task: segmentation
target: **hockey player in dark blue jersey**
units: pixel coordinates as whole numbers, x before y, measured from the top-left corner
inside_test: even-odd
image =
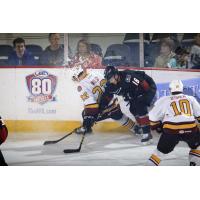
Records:
[[[101,106],[104,107],[104,96],[112,96],[115,94],[124,97],[124,100],[130,103],[130,111],[134,116],[136,120],[141,128],[142,132],[142,137],[141,141],[144,145],[152,142],[152,136],[150,130],[150,126],[148,114],[148,107],[150,106],[153,99],[156,93],[156,85],[153,79],[142,71],[132,71],[128,70],[122,71],[118,71],[115,67],[111,66],[107,66],[105,70],[104,75],[107,80],[107,83],[105,87],[105,91],[102,96]]]

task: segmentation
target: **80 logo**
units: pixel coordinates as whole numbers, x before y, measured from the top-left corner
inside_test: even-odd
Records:
[[[52,101],[53,99],[53,94],[54,94],[57,82],[57,77],[51,74],[50,74],[46,71],[38,71],[40,72],[36,72],[33,74],[29,75],[26,77],[26,81],[29,92],[31,95],[32,96],[28,97],[29,101],[35,102],[44,103],[48,101]]]

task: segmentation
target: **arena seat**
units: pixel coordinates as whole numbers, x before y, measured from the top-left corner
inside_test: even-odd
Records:
[[[90,50],[94,53],[102,57],[103,57],[102,48],[99,46],[101,45],[90,43]]]
[[[8,64],[8,58],[9,54],[13,51],[13,47],[9,45],[0,45],[0,66],[3,66]]]
[[[133,65],[133,62],[131,58],[131,52],[129,46],[128,46],[124,44],[111,44],[107,49],[105,54],[103,58],[102,64],[106,66],[110,65],[117,66],[128,66]]]
[[[30,45],[26,45],[26,49],[30,52],[31,52],[34,57],[35,61],[38,62],[40,57],[43,50],[41,46],[33,44],[28,44]]]
[[[139,47],[139,33],[127,33],[125,36],[123,43],[130,47],[131,53],[131,57],[133,61],[133,65],[136,66],[140,66]],[[144,66],[148,66],[152,64],[149,63],[149,49],[150,35],[146,33],[144,35]]]
[[[190,51],[192,46],[194,43],[194,38],[196,34],[194,33],[184,33],[181,41],[181,47],[187,50],[188,51]]]

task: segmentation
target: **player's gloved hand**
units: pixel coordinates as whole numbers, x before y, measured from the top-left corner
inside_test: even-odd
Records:
[[[124,100],[124,101],[128,101],[132,100],[132,98],[128,92],[126,95],[125,93]]]

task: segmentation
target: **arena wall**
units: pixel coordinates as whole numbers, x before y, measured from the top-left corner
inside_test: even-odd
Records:
[[[63,131],[68,131],[80,125],[83,106],[77,91],[77,85],[71,79],[70,70],[62,67],[42,67],[44,68],[36,67],[2,67],[0,70],[0,89],[1,93],[0,104],[0,114],[7,124],[9,129],[11,132],[56,131],[58,132]],[[200,78],[200,71],[191,71],[185,70],[185,71],[145,68],[146,73],[153,77],[156,83],[167,83],[172,80],[177,79],[186,80]],[[106,120],[105,122],[99,123],[95,126],[97,130],[106,131],[116,130],[120,126],[111,120]],[[120,103],[124,112],[131,117],[125,102],[120,98]],[[96,69],[99,73],[103,73],[104,69]]]

